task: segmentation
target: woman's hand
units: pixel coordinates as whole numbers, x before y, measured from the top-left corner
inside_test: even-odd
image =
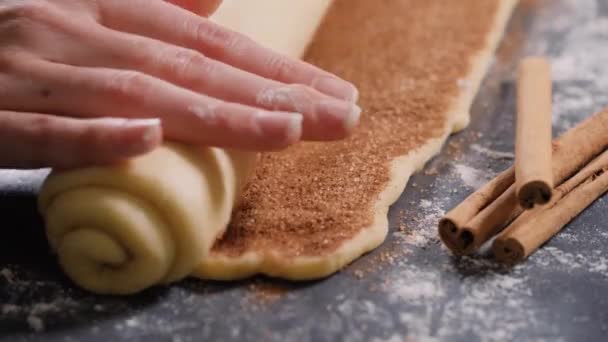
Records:
[[[0,167],[34,167],[45,166],[68,167],[113,161],[147,152],[159,144],[163,135],[169,139],[186,143],[258,150],[270,150],[283,148],[299,140],[329,140],[345,138],[358,121],[360,110],[355,104],[357,92],[353,85],[304,62],[284,57],[185,9],[161,0],[0,0]],[[204,14],[212,11],[220,1],[212,0],[190,8]],[[195,4],[192,0],[172,0],[184,6]]]

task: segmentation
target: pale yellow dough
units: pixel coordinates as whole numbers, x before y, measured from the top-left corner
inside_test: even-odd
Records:
[[[323,17],[333,0],[224,0],[217,12],[211,18],[221,24],[255,39],[259,43],[291,57],[298,58],[303,55]]]
[[[130,294],[156,284],[170,282],[186,277],[207,254],[215,240],[226,228],[231,212],[248,173],[252,170],[255,157],[250,153],[233,152],[212,148],[188,148],[174,144],[167,144],[153,152],[113,167],[94,167],[62,172],[53,172],[46,180],[39,196],[39,208],[46,221],[49,242],[58,255],[61,266],[70,278],[80,286],[96,293],[109,294]]]
[[[267,251],[259,251],[249,252],[238,257],[232,257],[213,252],[194,273],[199,278],[222,280],[231,280],[245,278],[258,273],[294,280],[306,280],[322,278],[339,270],[363,254],[379,246],[384,240],[388,232],[387,212],[391,204],[397,200],[405,188],[411,174],[422,168],[426,162],[440,151],[442,145],[451,133],[462,129],[468,125],[470,118],[469,111],[473,100],[490,65],[495,51],[518,0],[502,0],[496,16],[494,28],[488,33],[485,46],[473,60],[471,70],[464,80],[467,85],[455,99],[451,108],[445,113],[448,118],[444,133],[440,138],[429,141],[414,152],[393,160],[391,167],[391,178],[385,189],[380,195],[375,205],[374,223],[369,227],[364,229],[351,240],[346,242],[333,253],[319,257],[304,256],[286,259]],[[229,23],[227,24],[245,29],[245,33],[254,34],[255,38],[262,40],[272,47],[276,38],[276,46],[282,47],[285,37],[272,30],[247,32],[248,27]],[[294,48],[291,55],[300,54],[305,50],[299,46]],[[277,3],[282,0],[267,0],[268,3]],[[225,20],[231,16],[221,16],[220,19]]]
[[[39,207],[46,221],[48,238],[65,272],[79,285],[94,292],[108,294],[130,294],[156,284],[178,280],[194,272],[195,276],[216,279],[237,279],[260,273],[298,280],[318,278],[333,273],[382,242],[387,234],[387,209],[403,192],[409,176],[437,152],[451,131],[463,128],[468,122],[468,111],[516,1],[503,0],[494,30],[488,35],[486,47],[477,56],[468,77],[469,87],[459,95],[447,115],[449,119],[443,137],[428,142],[417,151],[392,161],[392,179],[376,203],[374,224],[344,244],[333,253],[322,257],[305,257],[283,260],[268,252],[250,253],[237,258],[208,254],[213,242],[225,229],[235,202],[254,163],[254,155],[210,148],[204,149],[187,148],[174,144],[167,144],[151,153],[114,167],[96,167],[52,173],[44,184],[39,197]],[[302,56],[331,0],[234,0],[225,2],[213,19],[291,56]]]

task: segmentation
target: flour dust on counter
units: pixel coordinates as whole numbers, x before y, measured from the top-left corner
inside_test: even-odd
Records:
[[[554,95],[554,104],[553,123],[558,134],[577,124],[577,118],[583,113],[597,112],[608,104],[608,94],[603,90],[608,88],[608,69],[602,65],[608,58],[608,46],[605,42],[608,38],[608,16],[597,16],[602,6],[606,6],[604,0],[568,0],[561,1],[562,5],[541,12],[537,22],[537,29],[548,32],[552,35],[558,35],[563,36],[559,51],[553,46],[543,45],[529,46],[531,52],[551,55],[554,80],[557,90]],[[574,21],[579,24],[573,26]]]

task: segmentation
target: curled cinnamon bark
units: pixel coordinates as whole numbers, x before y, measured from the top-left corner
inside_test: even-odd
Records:
[[[517,116],[515,152],[516,195],[519,203],[523,208],[530,209],[539,204],[546,204],[551,200],[553,185],[553,177],[551,165],[552,154],[551,141],[552,137],[551,128],[552,95],[551,68],[549,62],[541,57],[528,57],[521,62],[518,72],[517,101]]]
[[[569,222],[600,196],[608,190],[608,151],[603,153],[574,176],[555,189],[554,197],[548,206],[536,208],[521,215],[497,237],[493,244],[493,252],[497,259],[503,262],[511,264],[516,263],[526,258],[544,243],[556,234]]]
[[[439,223],[439,233],[442,240],[450,250],[459,255],[471,254],[520,214],[523,210],[516,197],[514,183],[509,184],[502,194],[496,194],[508,183],[506,179],[499,181],[502,177],[507,178],[506,174],[510,169],[490,182],[499,186],[484,186],[451,211]],[[552,172],[556,184],[560,184],[579,170],[608,147],[608,108],[584,121],[564,134],[553,142],[553,159]],[[489,200],[480,202],[480,198]],[[479,207],[479,212],[473,212]]]

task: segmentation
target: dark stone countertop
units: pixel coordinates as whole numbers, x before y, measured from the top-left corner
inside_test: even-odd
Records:
[[[474,106],[472,124],[467,130],[451,138],[442,153],[411,179],[408,188],[390,212],[391,231],[385,244],[338,274],[324,281],[296,284],[262,278],[227,284],[188,280],[169,287],[156,288],[129,298],[99,297],[73,287],[64,277],[46,247],[42,223],[36,213],[34,194],[45,171],[0,171],[0,212],[3,219],[0,246],[0,341],[250,341],[402,341],[406,339],[428,341],[504,341],[509,340],[586,341],[601,340],[608,330],[608,232],[605,228],[608,206],[605,199],[599,200],[526,262],[511,269],[497,265],[487,256],[457,259],[451,256],[436,238],[436,222],[443,212],[462,200],[473,189],[512,163],[514,95],[513,73],[516,60],[523,54],[547,54],[552,57],[555,77],[554,127],[556,135],[608,104],[608,0],[545,0],[539,8],[518,11]]]

